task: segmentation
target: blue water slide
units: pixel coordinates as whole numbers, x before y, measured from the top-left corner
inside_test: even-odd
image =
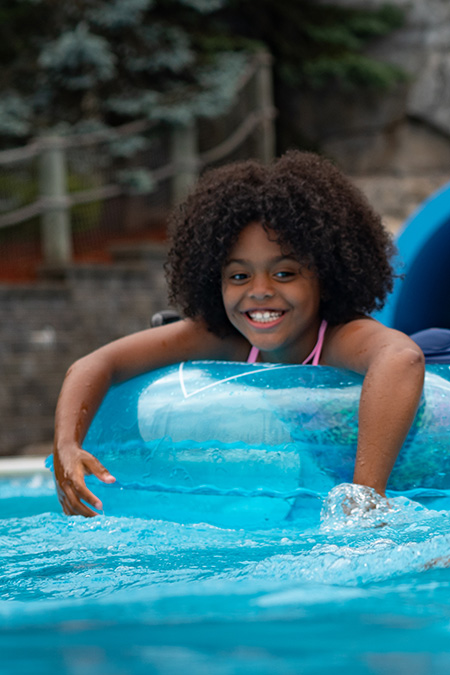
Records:
[[[434,327],[450,329],[450,182],[428,198],[413,214],[406,222],[396,240],[398,255],[395,262],[396,273],[403,276],[396,279],[394,289],[382,311],[374,315],[379,320],[386,325],[403,331],[408,334]]]

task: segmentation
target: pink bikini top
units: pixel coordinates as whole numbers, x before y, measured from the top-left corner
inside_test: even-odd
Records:
[[[312,351],[308,356],[302,363],[302,365],[307,365],[311,360],[311,365],[318,365],[320,358],[323,345],[324,338],[327,326],[327,321],[323,319],[319,328],[318,337],[317,341]],[[247,363],[255,363],[258,357],[259,353],[259,349],[253,346],[250,351]]]

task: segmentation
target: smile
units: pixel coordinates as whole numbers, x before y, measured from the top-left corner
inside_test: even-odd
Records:
[[[257,310],[253,311],[249,311],[245,313],[248,317],[253,323],[263,324],[267,324],[275,322],[281,318],[285,313],[284,311],[268,310]]]

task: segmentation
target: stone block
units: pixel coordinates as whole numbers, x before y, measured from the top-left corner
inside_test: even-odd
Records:
[[[24,447],[44,443],[47,447],[51,446],[55,405],[67,369],[74,360],[113,339],[148,327],[152,313],[167,306],[167,297],[161,263],[157,256],[149,256],[144,260],[130,260],[108,266],[74,266],[68,269],[54,281],[41,281],[33,285],[0,285],[0,366],[3,377],[0,401],[0,455],[5,456],[21,452]]]

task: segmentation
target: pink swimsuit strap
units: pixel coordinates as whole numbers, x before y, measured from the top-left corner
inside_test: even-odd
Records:
[[[302,363],[302,365],[307,365],[311,360],[311,365],[318,365],[320,359],[321,353],[323,346],[324,338],[327,326],[327,320],[322,320],[319,328],[317,341],[313,349],[306,359]],[[247,362],[250,363],[255,363],[258,357],[259,353],[259,349],[253,346],[252,345]]]

